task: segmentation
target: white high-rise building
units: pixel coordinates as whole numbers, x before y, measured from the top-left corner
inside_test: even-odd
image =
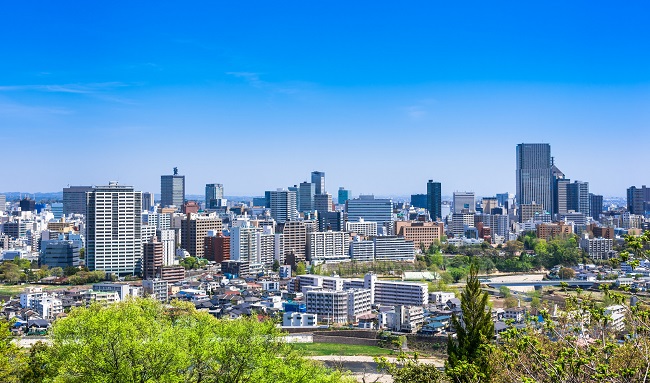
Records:
[[[475,196],[474,192],[453,192],[453,212],[458,214],[459,213],[475,213]]]
[[[346,261],[350,260],[349,251],[349,247],[350,237],[348,232],[337,232],[329,231],[327,232],[313,232],[307,235],[308,258],[312,264],[317,264],[335,262]]]
[[[176,245],[176,235],[175,230],[171,229],[162,229],[157,231],[157,235],[159,239],[163,246],[163,266],[168,266],[178,264],[178,262],[175,257]]]
[[[86,265],[90,271],[100,270],[121,275],[131,275],[140,273],[142,254],[141,223],[141,192],[134,191],[133,187],[120,185],[116,182],[110,182],[108,186],[100,186],[87,193]]]
[[[372,222],[366,221],[361,217],[358,222],[349,222],[351,221],[346,222],[346,231],[355,233],[359,235],[366,236],[377,236],[377,222]]]

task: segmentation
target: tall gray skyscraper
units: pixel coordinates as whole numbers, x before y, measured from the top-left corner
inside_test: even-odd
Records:
[[[301,212],[309,212],[314,210],[314,202],[315,188],[315,184],[307,182],[303,182],[299,184],[298,203],[298,210]]]
[[[63,189],[63,214],[66,216],[70,214],[86,214],[86,193],[93,190],[93,186],[71,186]]]
[[[441,182],[434,182],[433,180],[429,180],[427,184],[427,209],[429,212],[431,220],[435,221],[442,218],[442,205]]]
[[[590,207],[589,187],[588,182],[575,181],[575,182],[567,185],[567,210],[574,210],[572,211],[583,213],[587,216],[591,216]]]
[[[325,186],[325,173],[323,172],[317,171],[313,171],[311,174],[311,181],[315,186],[315,194],[325,194],[326,191]]]
[[[181,175],[178,175],[178,170],[175,166],[173,170],[173,175],[165,175],[161,176],[161,205],[162,207],[174,205],[180,208],[183,206],[185,199],[185,176]]]
[[[535,203],[542,205],[545,211],[552,211],[553,206],[552,189],[552,162],[550,144],[537,144],[523,143],[516,146],[516,196],[518,205]]]
[[[111,182],[108,186],[100,186],[87,193],[86,234],[86,265],[90,271],[100,270],[121,275],[132,275],[140,273],[142,253],[141,220],[141,204],[142,192],[134,191],[133,187],[119,185],[115,182]]]
[[[453,213],[475,213],[475,196],[474,192],[453,192]]]
[[[216,208],[221,206],[217,206],[220,202],[220,200],[224,198],[224,192],[223,185],[218,183],[214,183],[210,184],[206,184],[205,189],[205,208]]]
[[[154,205],[154,193],[148,192],[143,192],[142,195],[142,210],[145,211],[149,211]]]
[[[287,221],[291,221],[297,219],[297,202],[296,193],[293,191],[279,189],[279,190],[268,192],[272,219],[273,218],[277,223],[283,223]]]

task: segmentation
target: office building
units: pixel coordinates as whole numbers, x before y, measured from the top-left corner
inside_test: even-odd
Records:
[[[555,238],[565,238],[572,234],[573,230],[572,225],[563,223],[562,221],[557,223],[542,223],[537,225],[536,228],[537,237],[541,239],[549,240]]]
[[[79,243],[75,241],[59,240],[45,240],[41,242],[41,247],[39,259],[39,266],[46,266],[49,268],[60,267],[64,269],[67,267],[76,267],[80,265],[80,250]]]
[[[86,193],[93,190],[93,186],[72,186],[63,189],[63,213],[66,217],[71,214],[86,214]]]
[[[213,183],[209,184],[206,184],[205,189],[205,205],[206,209],[214,209],[222,207],[222,201],[224,198],[224,192],[223,185],[218,183]]]
[[[377,224],[383,226],[385,222],[392,223],[392,218],[393,204],[391,199],[377,199],[372,195],[361,195],[357,198],[348,200],[346,204],[346,210],[349,222],[357,222],[363,219],[370,222],[377,222]]]
[[[349,253],[350,234],[346,232],[338,232],[328,231],[326,232],[312,232],[307,235],[307,257],[310,262],[315,265],[326,263],[332,263],[350,260]]]
[[[185,201],[185,176],[181,175],[178,175],[178,168],[173,168],[173,175],[165,175],[161,176],[161,206],[163,207],[174,206],[180,209],[183,205]]]
[[[298,201],[298,210],[304,213],[313,211],[314,209],[315,184],[308,182],[303,182],[299,184]]]
[[[26,198],[21,199],[19,203],[20,209],[21,211],[26,212],[31,212],[36,210],[36,206],[35,201],[30,199],[29,197],[24,197]]]
[[[268,191],[270,210],[271,208],[271,217],[278,223],[283,223],[287,221],[292,221],[297,219],[297,206],[296,193],[297,192],[279,189],[277,191]]]
[[[539,144],[523,143],[516,146],[516,185],[517,189],[516,194],[517,203],[521,205],[525,204],[530,205],[534,203],[542,206],[545,211],[552,211],[552,169],[553,165],[552,161],[550,145],[545,143]]]
[[[650,210],[650,189],[644,185],[640,188],[633,186],[627,189],[627,209],[630,214],[639,215],[645,215],[646,211]]]
[[[432,243],[441,243],[444,233],[444,224],[441,222],[397,221],[396,224],[396,235],[402,237],[407,241],[411,241],[414,245],[414,246],[422,251],[426,251]]]
[[[570,179],[564,178],[554,178],[554,188],[553,192],[554,196],[553,206],[553,210],[552,212],[556,217],[562,214],[566,214],[568,212],[570,203],[569,200],[569,185],[571,184]]]
[[[597,221],[599,220],[603,210],[603,196],[601,195],[596,195],[591,193],[589,194],[590,208],[590,212],[593,219]]]
[[[343,187],[339,187],[338,194],[337,204],[341,205],[345,204],[347,200],[351,198],[351,191],[346,189]]]
[[[314,197],[314,210],[318,212],[319,215],[325,213],[332,211],[332,198],[331,194],[325,193],[321,194],[316,194]]]
[[[590,211],[590,207],[589,186],[587,182],[575,181],[576,182],[567,185],[567,210],[570,211],[579,212],[584,214],[587,216],[591,216]]]
[[[428,207],[427,201],[428,199],[427,194],[412,194],[410,200],[410,204],[412,207],[419,208],[427,209]]]
[[[50,204],[50,209],[53,215],[55,220],[60,220],[63,216],[63,204],[58,202],[57,202]]]
[[[185,215],[181,221],[181,246],[188,251],[191,256],[196,257],[203,258],[205,249],[204,244],[205,238],[210,230],[218,232],[222,231],[222,220],[214,213],[206,215],[192,214]]]
[[[434,182],[433,180],[429,180],[427,184],[427,209],[429,212],[431,220],[435,221],[442,218],[442,203],[441,182]]]
[[[6,196],[2,194],[0,194],[0,212],[5,212],[6,210]]]
[[[345,231],[344,220],[344,213],[340,211],[333,211],[331,212],[318,213],[318,221],[319,231],[329,231],[327,230],[336,231]]]
[[[459,214],[462,213],[475,213],[475,197],[474,192],[453,192],[453,213]]]
[[[466,229],[475,227],[475,219],[474,214],[466,213],[454,213],[452,215],[451,232],[454,237],[460,237],[465,236]]]
[[[325,184],[325,173],[323,172],[317,171],[313,171],[311,174],[311,181],[315,186],[315,193],[316,195],[320,194],[324,194],[326,193]]]
[[[154,193],[148,192],[143,192],[142,195],[142,210],[145,211],[150,211],[155,204],[154,197]]]
[[[86,248],[85,259],[86,265],[90,271],[100,270],[121,275],[130,275],[139,274],[141,270],[142,244],[141,233],[141,192],[134,191],[133,187],[120,185],[116,182],[110,182],[108,186],[100,186],[87,193],[86,234]]]

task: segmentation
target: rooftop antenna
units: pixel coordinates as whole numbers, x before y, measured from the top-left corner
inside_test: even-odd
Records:
[[[174,176],[178,175],[178,169],[179,168],[175,167],[173,169],[173,175],[176,175]]]

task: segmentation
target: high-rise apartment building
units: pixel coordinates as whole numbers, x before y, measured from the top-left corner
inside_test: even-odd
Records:
[[[283,223],[287,221],[291,221],[297,219],[297,206],[296,193],[293,191],[279,189],[275,191],[269,191],[269,201],[272,218],[278,223]]]
[[[298,210],[301,212],[310,212],[314,210],[315,183],[303,182],[299,184],[298,201]]]
[[[142,275],[143,279],[149,279],[160,278],[161,270],[163,266],[163,245],[155,236],[143,244]]]
[[[181,222],[181,243],[183,248],[188,251],[191,256],[203,258],[205,249],[204,244],[205,239],[209,231],[222,231],[222,220],[214,213],[206,215],[192,214],[187,214]]]
[[[185,176],[181,175],[178,175],[178,168],[173,168],[173,175],[165,175],[161,176],[161,206],[164,207],[173,205],[179,208],[183,206],[185,199]]]
[[[120,185],[116,182],[110,182],[108,186],[99,186],[87,193],[86,228],[86,265],[90,271],[100,270],[121,275],[132,275],[141,273],[142,246],[141,231],[141,192],[134,191],[133,187]]]
[[[351,195],[351,191],[347,190],[343,187],[339,187],[338,194],[337,204],[342,205],[344,205],[347,200],[350,199]]]
[[[326,232],[313,232],[307,235],[307,256],[312,264],[318,264],[332,262],[337,262],[349,260],[349,249],[350,235],[346,232],[340,232],[328,231]]]
[[[67,215],[72,214],[86,214],[86,193],[93,190],[93,186],[72,186],[63,189],[63,214],[67,216]]]
[[[223,185],[218,183],[212,183],[210,184],[206,184],[205,189],[205,207],[208,209],[213,209],[221,207],[221,202],[224,198],[224,192]]]
[[[323,172],[317,171],[313,171],[311,174],[311,181],[315,186],[315,194],[323,194],[326,192],[325,185],[325,173]]]
[[[553,165],[552,161],[550,145],[543,143],[538,144],[528,143],[517,144],[516,153],[516,185],[517,189],[516,194],[517,203],[521,205],[535,203],[542,206],[545,211],[552,211],[552,169]]]
[[[475,196],[474,192],[453,192],[453,213],[475,213]]]
[[[427,184],[427,207],[426,207],[429,212],[431,220],[435,221],[442,218],[442,205],[441,182],[434,182],[433,180],[429,180]]]

